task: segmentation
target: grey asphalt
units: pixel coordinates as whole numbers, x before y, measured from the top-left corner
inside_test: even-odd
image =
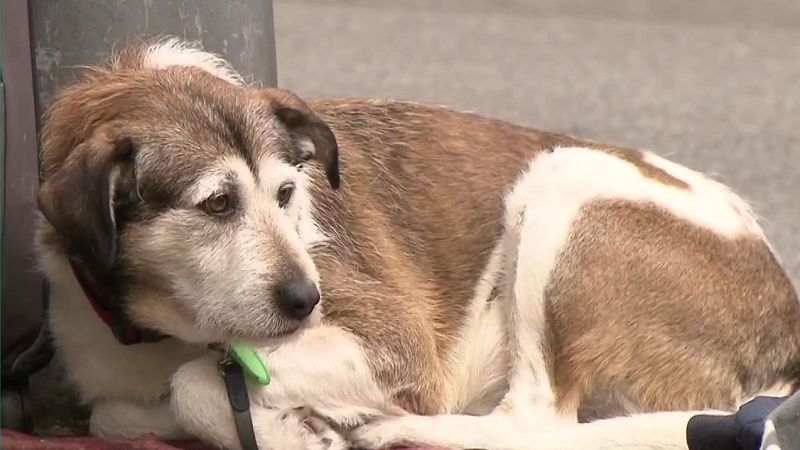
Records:
[[[800,75],[800,0],[575,0],[571,1],[471,0],[275,0],[279,85],[308,98],[347,96],[405,98],[447,105],[511,121],[607,142],[650,149],[696,169],[714,174],[750,201],[796,284],[800,281]]]

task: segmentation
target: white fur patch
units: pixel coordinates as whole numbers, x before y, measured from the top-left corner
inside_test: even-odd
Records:
[[[375,380],[361,346],[352,334],[338,327],[325,325],[305,329],[296,335],[274,342],[258,351],[267,362],[274,384],[253,394],[253,403],[272,408],[284,408],[296,406],[308,406],[335,423],[350,426],[356,425],[365,417],[377,416],[395,410]]]
[[[199,44],[191,43],[174,38],[169,38],[158,42],[150,46],[147,51],[144,62],[145,67],[156,69],[161,69],[172,66],[178,66],[197,67],[233,84],[238,85],[243,85],[244,81],[241,75],[225,60],[219,56],[203,50]]]
[[[508,359],[505,346],[506,339],[504,322],[499,304],[502,300],[488,303],[496,285],[501,282],[501,274],[503,267],[503,245],[496,245],[484,271],[475,288],[475,294],[470,303],[470,309],[456,344],[447,355],[444,363],[445,375],[447,379],[444,403],[446,411],[473,414],[487,414],[503,396],[508,384]]]
[[[587,148],[556,148],[552,153],[540,155],[532,161],[526,174],[522,176],[509,200],[510,215],[518,212],[519,208],[540,198],[555,193],[569,203],[564,207],[575,209],[592,200],[599,199],[621,199],[636,202],[653,202],[665,208],[678,217],[730,238],[745,236],[763,236],[746,203],[724,186],[699,173],[651,154],[645,157],[646,162],[664,170],[689,185],[690,190],[667,185],[643,176],[633,164],[598,150]]]
[[[685,205],[686,213],[678,215],[730,237],[735,237],[743,234],[759,237],[766,241],[762,228],[757,224],[757,219],[749,204],[723,184],[718,182],[707,176],[646,151],[643,158],[645,162],[663,170],[672,176],[687,183],[691,186],[693,196],[695,200],[689,205]],[[675,206],[679,204],[681,200],[678,196],[672,196],[668,199],[664,195],[663,200],[669,200],[669,204]],[[670,208],[675,213],[676,211]]]
[[[125,401],[106,401],[93,406],[90,424],[90,435],[107,438],[122,438],[135,439],[146,433],[153,433],[164,439],[186,439],[190,437],[178,425],[167,401],[150,405]]]
[[[216,358],[210,357],[197,360],[183,366],[174,376],[172,384],[171,406],[181,427],[194,436],[220,448],[237,450],[242,448],[230,412],[230,405],[222,379],[219,375]],[[250,409],[253,428],[259,448],[281,450],[307,449],[312,450],[344,450],[346,446],[342,438],[324,423],[315,422],[313,427],[309,418],[292,409],[265,408],[252,401]]]
[[[204,352],[203,348],[194,347],[173,339],[141,345],[121,346],[113,336],[111,331],[96,314],[73,275],[65,258],[48,247],[40,246],[38,251],[40,264],[51,286],[49,314],[50,326],[59,353],[66,366],[68,376],[79,386],[82,401],[93,402],[111,399],[127,399],[150,403],[167,394],[169,378],[180,365]]]
[[[563,247],[567,242],[571,225],[582,202],[578,200],[574,204],[567,199],[574,192],[561,186],[545,187],[533,184],[539,182],[537,170],[540,159],[551,156],[547,154],[539,157],[531,163],[529,171],[523,175],[506,199],[505,232],[503,239],[505,258],[505,273],[510,281],[505,285],[503,303],[508,331],[508,342],[512,364],[509,390],[496,413],[515,415],[530,426],[551,423],[558,415],[544,355],[545,311],[545,290],[550,274]]]
[[[536,431],[498,416],[475,417],[471,416],[410,416],[381,420],[360,427],[350,434],[352,443],[359,448],[387,448],[397,444],[419,443],[450,448],[488,448],[500,450],[664,450],[688,450],[686,439],[686,428],[689,419],[698,414],[718,414],[712,411],[698,412],[666,412],[623,417]]]

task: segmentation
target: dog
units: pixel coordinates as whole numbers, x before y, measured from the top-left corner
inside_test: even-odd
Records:
[[[254,430],[261,450],[371,448],[417,443],[457,448],[550,449],[686,449],[686,421],[698,414],[723,414],[757,394],[792,390],[800,377],[800,306],[794,289],[747,203],[718,181],[646,151],[606,145],[524,127],[442,107],[396,100],[334,99],[307,103],[288,91],[248,85],[222,58],[176,38],[128,46],[102,65],[91,68],[56,96],[43,119],[37,257],[51,287],[50,324],[57,350],[83,401],[92,406],[91,433],[103,437],[134,437],[147,432],[169,439],[193,437],[223,448],[240,448],[219,365],[219,343],[242,342],[256,346],[273,375],[269,386],[249,385]]]

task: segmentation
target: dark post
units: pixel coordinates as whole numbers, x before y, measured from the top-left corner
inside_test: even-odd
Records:
[[[25,396],[26,378],[48,360],[45,340],[39,331],[44,329],[43,313],[46,303],[43,281],[36,271],[32,244],[36,209],[35,197],[38,183],[37,136],[39,118],[55,92],[73,78],[79,67],[99,62],[114,49],[141,39],[170,35],[202,43],[205,49],[222,55],[250,81],[273,87],[277,80],[272,0],[2,0],[2,84],[5,88],[4,160],[2,182],[2,273],[3,385],[3,427],[29,429],[28,401],[11,401]],[[53,379],[59,370],[49,367],[42,379],[47,381],[35,386],[34,417],[40,426],[45,412],[57,414],[59,401],[63,396]],[[35,403],[47,404],[46,408],[37,410]],[[18,380],[7,378],[12,372]]]

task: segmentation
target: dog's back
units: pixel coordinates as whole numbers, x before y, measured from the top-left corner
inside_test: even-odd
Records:
[[[444,371],[463,340],[464,328],[479,323],[473,313],[477,290],[504,231],[503,214],[508,205],[508,194],[523,175],[528,162],[543,156],[554,159],[553,171],[538,176],[553,189],[592,189],[591,183],[619,184],[613,172],[604,175],[602,165],[589,168],[588,176],[571,187],[564,180],[572,176],[566,155],[570,148],[583,148],[605,155],[602,159],[633,167],[655,188],[677,195],[676,208],[707,208],[698,220],[656,204],[625,201],[636,194],[585,203],[549,280],[547,299],[549,369],[560,404],[586,403],[606,395],[626,412],[733,407],[753,394],[796,382],[800,365],[800,304],[793,288],[747,205],[723,185],[646,152],[596,144],[428,105],[388,101],[342,100],[315,103],[314,108],[335,131],[342,146],[342,168],[348,175],[343,196],[333,201],[324,189],[316,192],[320,217],[341,259],[356,260],[377,278],[408,293],[401,297],[437,343],[423,356],[422,347],[413,349],[421,359],[435,359]],[[387,325],[379,323],[348,323],[354,319],[343,314],[340,319],[351,327],[367,329],[374,340]],[[328,310],[331,318],[338,318],[338,299],[334,290]],[[745,234],[726,236],[726,229],[736,230],[740,222]],[[711,229],[696,221],[706,219],[713,222]],[[504,365],[502,357],[488,364]],[[363,308],[377,307],[365,300]]]

